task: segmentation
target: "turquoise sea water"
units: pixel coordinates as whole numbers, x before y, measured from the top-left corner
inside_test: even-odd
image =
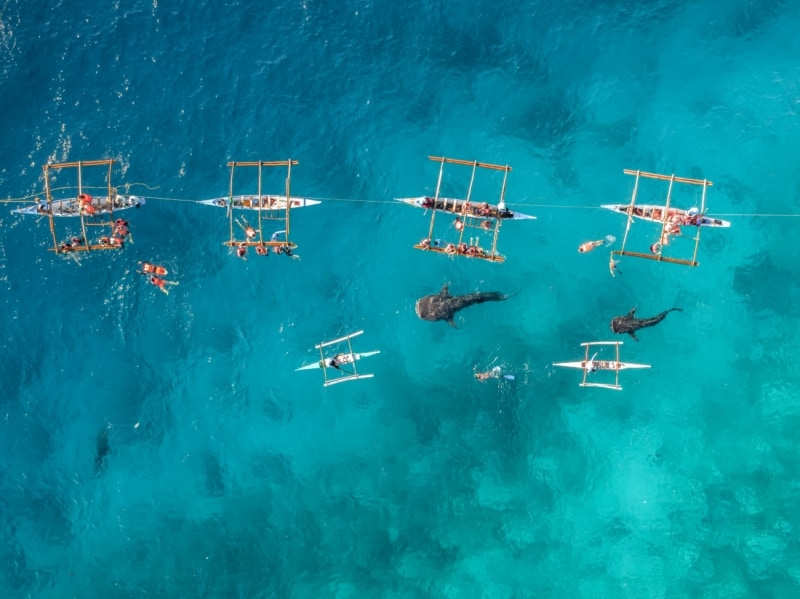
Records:
[[[480,1],[208,3],[34,3],[9,0],[0,10],[1,196],[13,199],[42,193],[42,163],[115,157],[115,181],[148,198],[145,208],[127,213],[136,243],[75,262],[52,255],[47,224],[0,207],[0,406],[3,458],[0,468],[0,597],[488,597],[796,597],[800,595],[800,386],[795,356],[800,317],[796,218],[752,215],[798,213],[800,7],[776,0],[601,2]],[[613,233],[621,242],[625,219],[596,206],[628,201],[634,184],[623,168],[710,179],[708,211],[733,221],[728,231],[703,231],[696,269],[625,258],[612,280],[605,249],[580,256],[577,244]],[[506,201],[539,220],[503,224],[498,248],[509,258],[501,265],[433,256],[411,249],[429,230],[425,213],[390,200],[433,193],[439,169],[428,154],[512,165]],[[323,199],[322,205],[292,213],[293,236],[302,260],[234,258],[223,245],[229,227],[222,211],[188,202],[227,194],[229,160],[280,160],[299,159],[291,180],[294,194]],[[622,373],[623,392],[579,388],[580,372],[553,369],[552,361],[579,359],[581,341],[610,339],[609,320],[635,306],[642,317],[680,306],[659,325],[623,342],[623,359],[653,364],[652,370]],[[360,329],[356,349],[383,351],[360,366],[376,378],[322,389],[320,372],[293,372],[316,356],[313,344]],[[503,291],[513,298],[470,308],[457,316],[458,329],[417,319],[413,303],[449,281],[451,292]],[[181,284],[165,297],[135,273],[138,259],[164,263]],[[478,384],[472,372],[501,364],[516,380]],[[463,194],[470,169],[447,168],[443,191]],[[641,186],[639,202],[664,200],[664,184]],[[649,225],[635,224],[628,241],[646,245]],[[476,189],[497,193],[499,177],[484,173]]]

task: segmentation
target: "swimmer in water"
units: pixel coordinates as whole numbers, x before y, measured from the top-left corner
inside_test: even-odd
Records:
[[[514,380],[514,375],[507,374],[502,376],[502,370],[500,366],[496,366],[491,369],[487,371],[483,372],[476,372],[474,376],[477,381],[484,382],[491,378],[496,379],[503,378],[507,380]]]
[[[592,241],[588,241],[581,244],[578,249],[579,253],[587,253],[599,247],[604,246],[610,246],[616,241],[615,237],[611,235],[607,235],[606,237],[600,240]]]

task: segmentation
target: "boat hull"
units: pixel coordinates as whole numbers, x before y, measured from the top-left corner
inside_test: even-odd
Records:
[[[618,370],[635,369],[650,368],[650,365],[639,364],[635,363],[629,363],[610,361],[604,361],[596,360],[594,361],[597,371],[606,370],[614,371]],[[586,361],[575,361],[571,362],[553,363],[554,366],[585,370],[586,366]],[[610,367],[605,367],[605,365],[610,365]]]
[[[286,210],[286,196],[266,195],[262,195],[259,203],[259,196],[255,195],[236,195],[238,196],[216,198],[198,201],[200,204],[218,207],[227,209],[229,207],[239,210]],[[291,209],[301,208],[316,205],[322,202],[312,199],[291,196]]]
[[[457,215],[465,215],[464,205],[467,200],[448,198],[440,198],[435,201],[434,197],[426,196],[413,198],[396,198],[396,200],[409,205],[424,209],[433,209],[435,203],[437,211],[450,213]],[[509,210],[501,211],[495,206],[488,205],[488,211],[481,212],[482,203],[470,203],[467,215],[476,218],[486,219],[517,220],[530,220],[537,218],[534,216]]]
[[[732,224],[728,221],[711,217],[706,215],[694,217],[690,216],[687,210],[673,208],[669,208],[667,212],[667,219],[670,221],[679,221],[674,223],[683,226],[690,226],[718,228],[730,228]],[[664,216],[665,206],[649,205],[633,205],[632,217],[652,222],[661,223]],[[627,215],[630,204],[612,204],[610,205],[602,205],[601,207],[612,211]]]
[[[339,363],[341,365],[345,365],[353,363],[353,361],[369,357],[380,353],[380,349],[375,351],[363,352],[344,355],[349,358]],[[296,369],[296,371],[311,370],[322,368],[324,368],[323,361],[319,361],[302,366]]]
[[[77,198],[68,200],[56,200],[51,204],[54,217],[81,217],[80,202]],[[144,198],[131,195],[114,195],[113,208],[114,212],[142,206],[146,203]],[[46,203],[37,203],[37,204],[13,210],[12,212],[25,215],[46,216],[49,212]],[[108,214],[111,210],[112,206],[107,197],[93,197],[91,203],[94,210],[93,216]]]

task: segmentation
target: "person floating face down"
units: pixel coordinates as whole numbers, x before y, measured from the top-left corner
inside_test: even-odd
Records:
[[[167,295],[169,294],[169,289],[168,291],[167,285],[177,285],[180,283],[173,281],[169,281],[154,275],[149,278],[149,282],[160,290]]]
[[[474,375],[475,379],[480,382],[484,382],[491,378],[496,379],[503,378],[507,380],[513,380],[515,379],[514,375],[508,374],[502,375],[502,370],[500,366],[494,366],[493,368],[487,371],[483,372],[476,372]]]

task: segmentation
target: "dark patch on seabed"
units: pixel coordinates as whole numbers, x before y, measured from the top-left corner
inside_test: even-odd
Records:
[[[107,458],[111,451],[109,436],[110,427],[106,426],[98,433],[96,440],[96,450],[94,468],[95,475],[98,476],[104,473],[107,463]]]
[[[780,315],[794,317],[800,315],[800,307],[794,299],[798,294],[797,278],[800,273],[794,270],[777,265],[769,253],[762,252],[753,256],[748,263],[735,268],[733,286],[734,291],[743,297],[748,304],[755,310],[769,309]]]

